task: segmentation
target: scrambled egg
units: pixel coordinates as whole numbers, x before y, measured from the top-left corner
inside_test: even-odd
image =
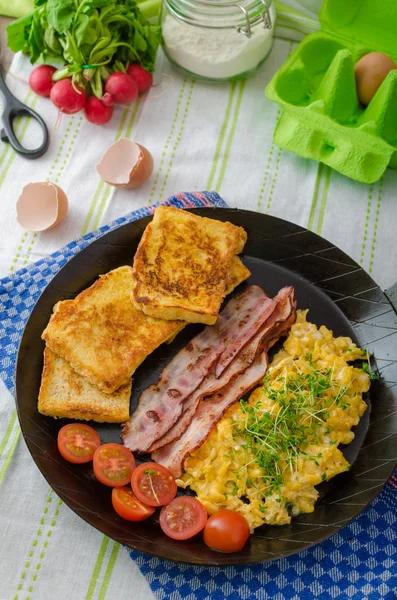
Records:
[[[264,524],[287,524],[296,514],[313,512],[318,494],[315,486],[348,469],[349,465],[337,446],[350,443],[355,438],[351,428],[357,425],[367,406],[361,395],[370,387],[370,377],[366,371],[349,365],[349,361],[366,358],[366,354],[353,343],[350,338],[342,337],[334,338],[332,332],[323,326],[319,328],[306,320],[307,311],[298,311],[296,323],[292,327],[282,349],[275,355],[262,386],[254,391],[247,402],[241,401],[230,408],[201,447],[189,456],[185,463],[185,473],[177,482],[180,487],[193,489],[210,515],[222,508],[234,509],[247,519],[251,530]]]

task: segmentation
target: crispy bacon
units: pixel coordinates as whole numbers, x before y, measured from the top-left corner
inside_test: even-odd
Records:
[[[266,296],[262,289],[257,286],[250,286],[241,296],[230,301],[220,315],[215,325],[208,326],[180,351],[163,371],[157,384],[151,385],[141,394],[138,406],[123,430],[122,437],[124,444],[133,451],[145,452],[174,425],[182,412],[184,402],[198,387],[223,353],[227,353],[236,355],[257,331],[257,325],[261,320],[260,315],[264,314],[268,317],[278,304]]]
[[[168,468],[176,478],[182,475],[184,463],[187,456],[202,445],[215,425],[219,422],[225,412],[233,403],[237,401],[264,378],[268,365],[267,351],[262,351],[253,363],[241,376],[236,378],[222,390],[209,398],[201,400],[193,419],[184,433],[180,438],[152,453],[152,459]]]
[[[241,352],[239,356],[233,362],[223,373],[219,379],[217,378],[214,370],[203,380],[201,384],[189,397],[183,404],[182,408],[183,412],[177,421],[166,434],[156,441],[149,449],[150,453],[180,437],[187,428],[193,418],[199,403],[202,398],[216,392],[224,387],[235,377],[240,373],[245,371],[250,364],[252,364],[255,354],[254,346],[258,346],[253,339]]]
[[[251,366],[247,368],[245,372],[233,380],[219,392],[209,397],[201,398],[193,418],[181,437],[152,453],[152,459],[169,468],[175,477],[180,477],[183,472],[185,461],[188,455],[201,446],[209,435],[212,429],[219,421],[228,408],[248,392],[264,378],[268,365],[268,348],[275,344],[281,335],[290,329],[296,317],[296,304],[293,293],[293,288],[290,288],[287,299],[288,310],[284,313],[284,321],[277,321],[261,342],[263,347]],[[281,290],[285,294],[287,290]]]
[[[244,328],[245,320],[239,323],[239,328],[233,332],[233,339],[228,340],[228,344],[216,364],[215,373],[216,378],[219,378],[225,370],[235,358],[238,354],[243,346],[252,338],[253,332],[256,333],[269,319],[275,311],[277,307],[276,299],[270,302],[267,297],[262,297],[259,302],[262,304],[262,309],[255,320],[249,328]],[[247,310],[245,317],[246,321],[249,319],[250,315]]]
[[[289,318],[295,315],[294,308],[294,287],[284,287],[274,299],[277,303],[277,307],[252,339],[243,349],[240,353],[223,372],[220,378],[217,378],[216,371],[212,370],[198,387],[183,404],[183,409],[182,413],[177,421],[164,436],[157,440],[149,449],[151,453],[181,437],[194,417],[200,400],[207,396],[217,393],[250,366],[259,350],[272,338],[278,339],[283,330],[290,328]]]

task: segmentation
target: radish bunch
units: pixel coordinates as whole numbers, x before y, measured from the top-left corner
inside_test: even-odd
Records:
[[[48,65],[41,65],[35,68],[30,75],[29,82],[31,89],[40,96],[49,97],[57,108],[62,112],[68,114],[74,114],[84,109],[85,115],[88,121],[97,125],[102,125],[110,121],[113,113],[113,104],[118,103],[123,104],[133,102],[139,95],[149,90],[153,82],[153,75],[137,64],[133,64],[128,67],[127,72],[114,72],[107,79],[105,84],[104,93],[100,99],[94,95],[87,97],[85,90],[79,85],[73,82],[71,76],[56,81],[52,80],[56,69]]]
[[[61,65],[59,69],[43,64],[32,72],[30,82],[32,89],[42,96],[50,97],[60,111],[71,114],[83,109],[88,120],[96,124],[103,124],[111,120],[114,104],[131,102],[141,93],[148,90],[152,84],[151,73],[154,69],[161,36],[161,25],[150,22],[159,7],[162,0],[34,0],[29,1],[35,6],[30,13],[9,24],[7,28],[7,44],[13,52],[21,51],[28,55],[32,63],[54,63]]]

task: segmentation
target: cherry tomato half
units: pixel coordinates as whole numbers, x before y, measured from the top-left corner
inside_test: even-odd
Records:
[[[101,444],[99,436],[93,428],[87,425],[78,423],[74,423],[63,426],[58,433],[57,443],[59,451],[64,459],[72,463],[79,464],[90,462],[93,458],[95,451]]]
[[[117,514],[124,519],[131,521],[141,521],[152,515],[155,510],[154,507],[150,507],[140,502],[129,487],[118,487],[112,489],[112,504]]]
[[[133,454],[124,445],[113,443],[108,443],[99,447],[95,452],[93,459],[93,467],[96,478],[102,483],[111,487],[118,487],[123,486],[130,482],[132,473],[135,468],[135,460]]]
[[[149,462],[143,463],[136,468],[132,475],[131,484],[134,493],[140,501],[150,506],[162,506],[169,503],[176,495],[177,491],[177,487],[175,479],[170,471],[165,467],[156,463]]]
[[[161,509],[160,516],[160,525],[164,533],[174,540],[185,540],[191,538],[203,529],[207,521],[207,514],[205,509],[199,500],[191,496],[180,496],[175,498],[166,506]]]
[[[214,550],[222,552],[236,552],[241,550],[244,546],[250,534],[249,526],[245,518],[235,511],[227,509],[222,509],[210,516],[204,529],[203,537],[206,544]]]

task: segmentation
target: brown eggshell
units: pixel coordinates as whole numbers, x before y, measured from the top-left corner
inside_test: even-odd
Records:
[[[20,225],[26,230],[36,232],[49,230],[61,222],[68,212],[68,200],[66,195],[60,187],[50,182],[38,182],[29,184],[23,187],[22,192],[17,201],[17,219]]]
[[[150,153],[146,148],[135,142],[126,138],[120,138],[117,142],[113,143],[103,155],[97,167],[97,171],[101,178],[108,183],[116,187],[132,189],[141,185],[151,176],[153,169],[153,159]]]
[[[355,67],[355,75],[358,97],[361,103],[366,106],[369,104],[388,74],[392,70],[397,69],[397,66],[391,58],[383,53],[375,52],[364,55],[358,62]]]

